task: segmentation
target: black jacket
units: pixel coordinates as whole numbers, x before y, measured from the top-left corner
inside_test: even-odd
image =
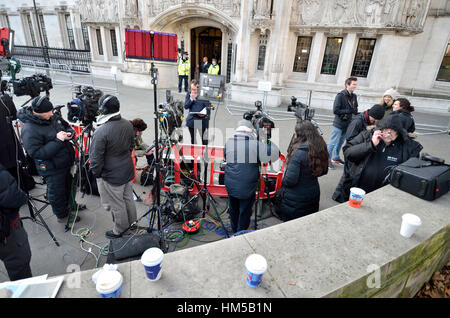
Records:
[[[306,144],[302,144],[296,151],[291,158],[283,177],[282,188],[282,199],[280,208],[282,219],[286,221],[307,215],[319,211],[320,189],[318,179],[318,177],[312,175],[308,161],[308,148]],[[323,175],[327,173],[327,169]]]
[[[391,112],[388,116],[398,115],[404,129],[409,133],[411,133],[415,131],[415,124],[414,119],[412,115],[409,111],[403,109],[399,109],[399,110]]]
[[[90,164],[90,169],[96,178],[100,178],[115,186],[119,186],[130,182],[134,177],[134,167],[132,159],[132,153],[135,143],[134,139],[135,135],[133,127],[129,120],[124,119],[119,115],[111,118],[105,123],[100,126],[94,133],[89,152]]]
[[[3,94],[0,98],[0,140],[1,138],[0,147],[0,163],[7,169],[9,169],[17,166],[16,156],[17,154],[19,160],[24,161],[24,155],[13,130],[12,121],[17,119],[17,111],[13,101],[11,97],[7,94]]]
[[[261,162],[275,162],[279,157],[279,150],[277,146],[273,144],[268,149],[267,145],[257,140],[256,135],[246,132],[241,132],[237,131],[232,138],[227,140],[224,150],[224,156],[227,163],[225,169],[224,179],[225,185],[228,195],[240,199],[248,199],[255,195],[257,185],[259,177],[259,169]]]
[[[4,166],[0,164],[0,213],[8,219],[8,224],[18,217],[19,208],[27,202],[27,195],[23,191],[19,189],[15,179],[13,177],[5,168]]]
[[[205,66],[205,64],[203,61],[200,65],[200,73],[208,73],[209,65],[210,67],[211,63],[207,62]]]
[[[366,112],[364,112],[353,116],[352,120],[347,128],[346,137],[346,141],[347,141],[355,137],[361,132],[366,129],[366,128],[369,124],[366,119]]]
[[[189,109],[189,113],[186,119],[186,126],[190,128],[194,128],[194,121],[201,121],[202,125],[202,128],[207,128],[208,126],[208,121],[206,117],[201,117],[196,114],[192,114],[192,112],[198,112],[202,111],[205,107],[207,107],[209,102],[205,100],[200,100],[196,99],[191,101],[190,97],[191,91],[187,92],[184,107],[185,109]]]
[[[375,147],[371,141],[373,133],[365,130],[358,135],[346,143],[343,148],[345,159],[352,163],[349,173],[344,177],[342,189],[342,198],[348,201],[350,189],[352,187],[358,186],[361,181],[360,179],[363,172],[372,156],[377,152],[382,152],[385,146],[384,142],[382,141]],[[413,140],[409,139],[405,131],[400,133],[395,142],[398,155],[401,160],[396,164],[399,164],[407,160],[412,157],[418,157],[423,148],[421,144]],[[380,173],[388,173],[386,172],[380,171]]]
[[[50,120],[45,120],[38,116],[32,113],[31,106],[21,109],[18,113],[18,119],[23,122],[22,133],[22,140],[25,150],[34,160],[38,173],[43,176],[53,175],[71,167],[74,161],[74,150],[71,141],[60,141],[56,136],[58,132],[63,131],[72,133],[72,136],[75,136],[75,132],[65,120],[55,114]]]
[[[352,118],[352,114],[358,114],[358,108],[357,95],[353,93],[351,94],[345,89],[339,92],[335,98],[333,108],[333,113],[335,114],[335,118],[333,122],[333,126],[340,129],[345,130],[348,126]]]

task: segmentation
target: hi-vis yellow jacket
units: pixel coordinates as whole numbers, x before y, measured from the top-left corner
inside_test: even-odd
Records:
[[[187,60],[183,61],[184,60],[180,57],[178,60],[178,75],[189,75],[190,69],[190,62],[189,57]]]

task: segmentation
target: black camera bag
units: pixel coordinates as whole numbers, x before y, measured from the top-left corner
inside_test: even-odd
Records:
[[[410,158],[410,159],[394,168],[390,177],[390,184],[393,186],[425,200],[431,201],[445,194],[449,191],[450,167],[442,162],[438,163],[432,161],[422,160],[418,158]]]

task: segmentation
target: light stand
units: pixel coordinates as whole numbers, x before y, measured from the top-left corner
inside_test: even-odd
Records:
[[[129,229],[138,224],[140,220],[150,213],[152,213],[151,220],[146,232],[150,233],[153,229],[153,225],[155,217],[155,212],[158,219],[157,226],[160,240],[159,244],[162,251],[166,252],[167,250],[163,233],[161,226],[161,216],[160,193],[161,190],[160,185],[160,170],[159,147],[158,120],[159,116],[158,112],[157,93],[158,69],[154,67],[154,63],[152,61],[151,66],[151,75],[154,93],[154,115],[155,137],[155,151],[154,153],[155,163],[154,163],[156,175],[156,179],[154,183],[154,187],[156,190],[156,204],[153,204],[152,208],[150,209],[142,216],[121,233],[120,232],[120,236],[126,233]]]

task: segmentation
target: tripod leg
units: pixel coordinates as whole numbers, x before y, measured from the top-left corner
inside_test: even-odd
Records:
[[[218,218],[221,225],[225,232],[227,238],[229,238],[230,237],[228,232],[226,228],[220,215],[217,210],[216,204],[215,204],[216,202],[209,192],[208,191],[207,196],[208,198],[213,207],[214,211]]]
[[[32,200],[28,200],[28,206],[30,213],[30,217],[26,217],[22,219],[29,218],[34,222],[44,227],[52,238],[56,245],[59,247],[60,245],[56,238],[53,234],[40,214],[48,205],[49,204],[47,204],[39,210],[37,212],[37,209],[31,201]],[[39,219],[39,221],[37,220],[36,219],[36,215]]]

